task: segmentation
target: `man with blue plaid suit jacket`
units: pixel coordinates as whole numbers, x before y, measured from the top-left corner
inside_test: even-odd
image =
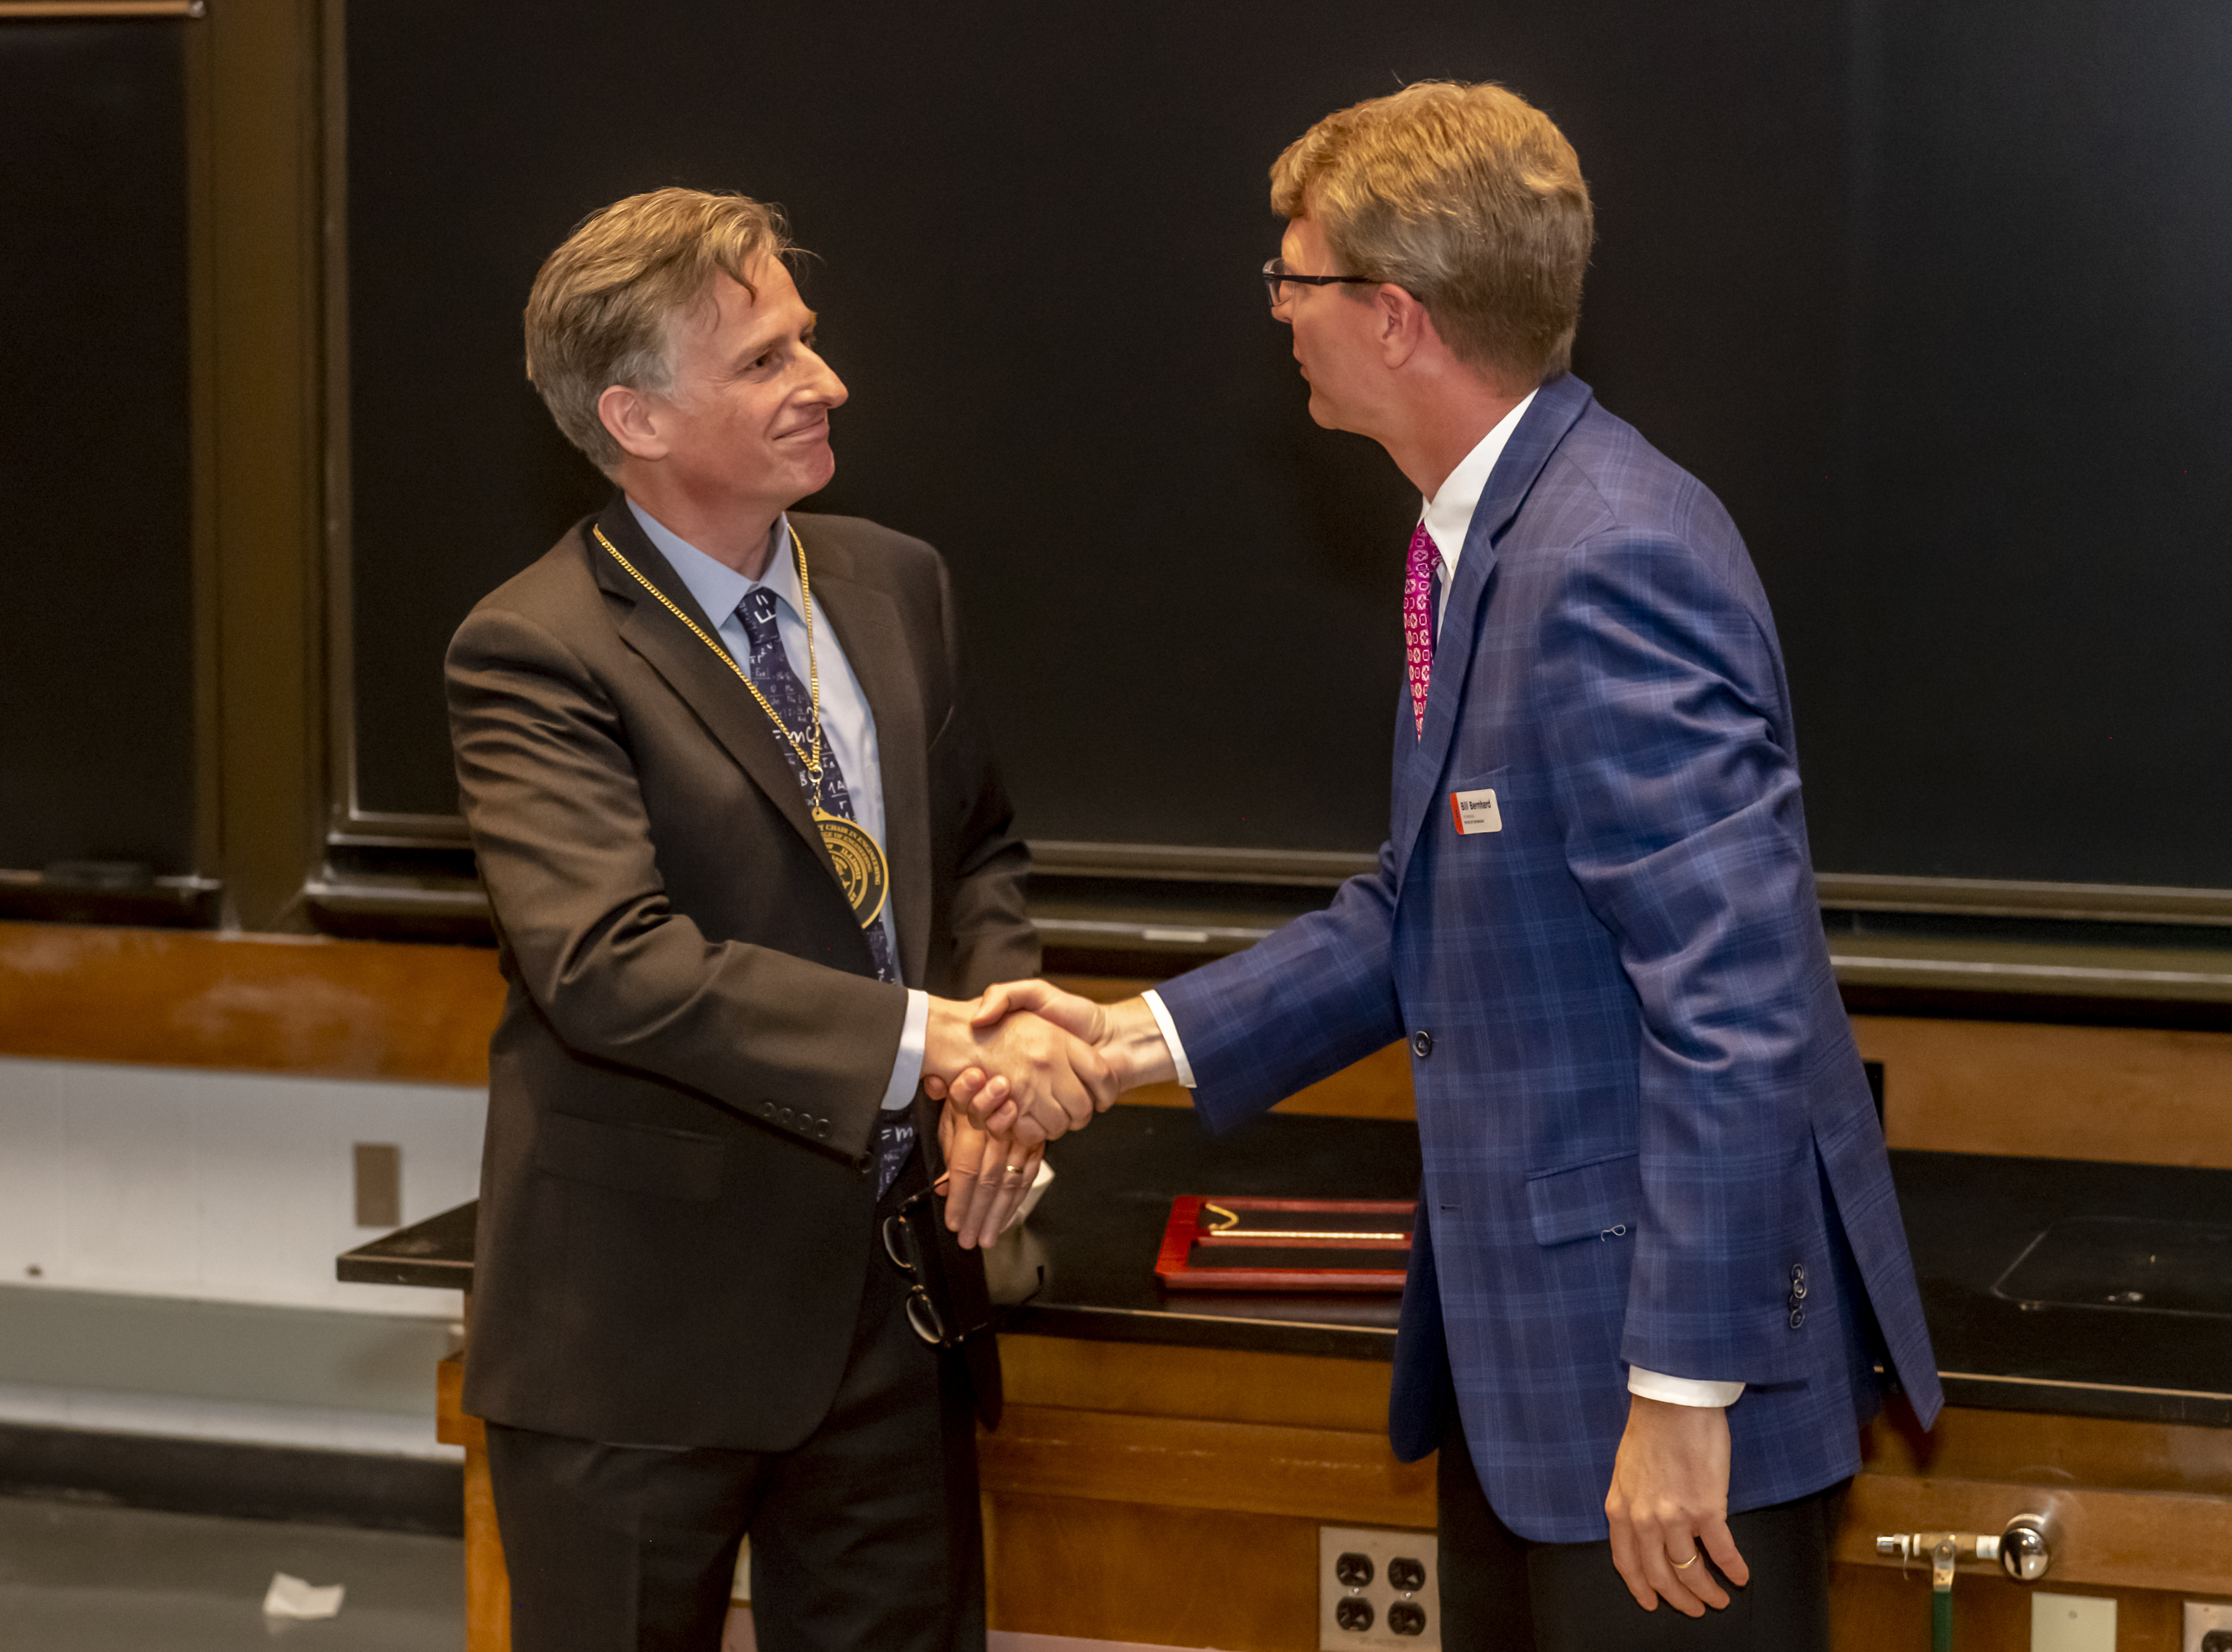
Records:
[[[1126,1085],[1178,1077],[1210,1129],[1224,1129],[1398,1037],[1411,1053],[1424,1173],[1396,1360],[1390,1430],[1406,1458],[1441,1447],[1443,1643],[1571,1647],[1826,1647],[1827,1497],[1859,1467],[1858,1429],[1894,1379],[1926,1424],[1941,1398],[1876,1116],[1826,955],[1801,807],[1787,685],[1768,606],[1735,526],[1713,496],[1599,406],[1567,367],[1593,225],[1578,161],[1547,117],[1498,87],[1421,85],[1328,117],[1274,167],[1274,206],[1291,222],[1266,278],[1324,424],[1378,438],[1427,501],[1413,549],[1411,679],[1397,716],[1391,830],[1377,871],[1256,947],[1106,1011],[1031,982],[992,991],[984,1010],[1036,1007],[1099,1041]],[[997,1084],[969,1093],[987,1120],[1004,1123]]]

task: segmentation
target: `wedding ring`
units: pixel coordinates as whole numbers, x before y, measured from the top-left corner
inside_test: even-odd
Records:
[[[1678,1563],[1675,1563],[1672,1569],[1677,1571],[1683,1570],[1696,1563],[1699,1557],[1698,1552],[1693,1552],[1692,1555],[1686,1560]]]

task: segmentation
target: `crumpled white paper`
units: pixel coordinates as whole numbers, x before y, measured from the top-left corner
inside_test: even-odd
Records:
[[[335,1617],[341,1610],[346,1585],[315,1586],[284,1572],[275,1572],[262,1606],[266,1616],[300,1620],[315,1620]]]

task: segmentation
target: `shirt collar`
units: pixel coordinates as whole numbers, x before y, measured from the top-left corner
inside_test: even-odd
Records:
[[[626,503],[644,532],[665,557],[716,628],[724,624],[751,590],[763,585],[775,596],[779,607],[787,606],[795,617],[803,612],[795,556],[792,553],[787,514],[779,515],[770,532],[775,548],[762,580],[753,580],[704,553],[663,525],[630,496]]]
[[[1530,391],[1491,429],[1450,473],[1432,499],[1424,502],[1421,520],[1441,557],[1446,580],[1453,583],[1457,562],[1473,516],[1508,441],[1537,393]]]

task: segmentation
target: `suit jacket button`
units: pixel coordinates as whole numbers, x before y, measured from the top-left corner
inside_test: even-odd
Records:
[[[815,1133],[817,1139],[825,1141],[829,1138],[831,1132],[831,1122],[826,1118],[820,1118],[815,1121]]]
[[[1788,1326],[1794,1331],[1802,1327],[1805,1318],[1804,1310],[1801,1307],[1793,1306],[1788,1316]]]
[[[1806,1270],[1802,1264],[1794,1263],[1792,1267],[1790,1275],[1793,1285],[1796,1286],[1803,1286],[1807,1278]]]
[[[1421,1028],[1414,1033],[1411,1040],[1411,1047],[1416,1057],[1422,1060],[1431,1056],[1434,1043],[1433,1038],[1430,1031]]]

